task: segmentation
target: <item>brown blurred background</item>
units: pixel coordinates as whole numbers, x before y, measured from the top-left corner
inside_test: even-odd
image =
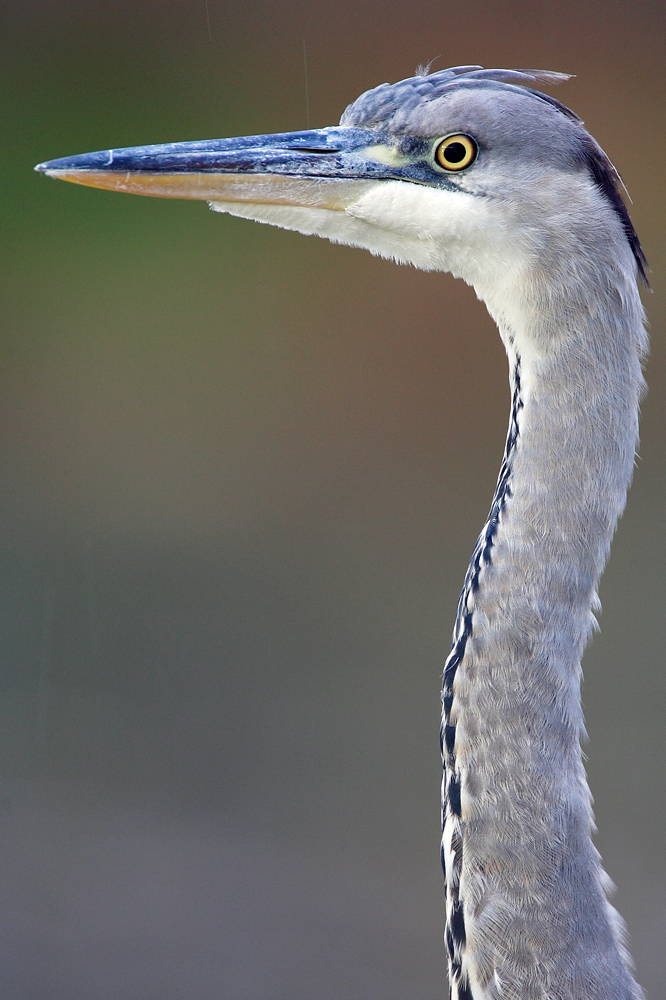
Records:
[[[586,654],[584,698],[590,737],[588,766],[600,831],[597,839],[629,928],[640,981],[655,1000],[666,982],[665,582],[666,354],[664,343],[664,88],[666,69],[664,6],[656,2],[297,0],[198,0],[4,2],[0,15],[3,203],[0,477],[2,748],[2,996],[12,1000],[428,1000],[444,995],[443,909],[438,854],[438,691],[459,588],[495,484],[509,414],[506,364],[495,328],[470,289],[448,277],[399,268],[355,250],[215,215],[199,204],[133,198],[59,184],[31,172],[37,161],[112,146],[305,128],[304,39],[307,51],[311,125],[335,124],[346,104],[368,87],[409,76],[420,63],[550,67],[578,75],[556,95],[576,109],[617,164],[634,199],[632,214],[652,266],[650,392],[644,407],[642,458],[602,588],[602,631]]]

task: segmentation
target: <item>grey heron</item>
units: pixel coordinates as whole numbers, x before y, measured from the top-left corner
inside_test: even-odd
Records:
[[[592,841],[592,802],[582,760],[581,656],[595,624],[598,584],[631,479],[636,451],[646,336],[638,283],[645,275],[646,260],[622,198],[620,179],[613,165],[573,112],[533,86],[567,80],[564,74],[463,66],[368,90],[345,110],[339,126],[282,134],[107,150],[43,163],[36,168],[56,178],[128,192],[208,200],[213,209],[351,245],[427,270],[448,271],[472,285],[496,322],[508,356],[512,404],[506,446],[490,514],[476,544],[461,596],[442,688],[442,858],[446,890],[446,946],[452,997],[456,1000],[638,1000],[644,995],[632,977],[622,920],[608,900],[610,883]]]

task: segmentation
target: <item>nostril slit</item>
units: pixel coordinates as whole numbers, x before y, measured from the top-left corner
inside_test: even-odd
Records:
[[[341,150],[337,148],[325,147],[327,148],[308,147],[298,146],[288,147],[293,150],[302,152],[322,155],[335,154],[340,152]]]

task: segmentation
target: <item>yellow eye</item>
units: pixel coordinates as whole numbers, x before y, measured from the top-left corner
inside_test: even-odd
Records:
[[[470,166],[476,158],[478,149],[475,140],[470,136],[463,134],[452,134],[440,140],[435,149],[435,158],[438,165],[449,171],[460,171]]]

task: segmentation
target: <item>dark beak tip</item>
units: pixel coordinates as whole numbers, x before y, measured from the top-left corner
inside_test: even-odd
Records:
[[[33,169],[39,173],[45,173],[51,175],[64,171],[77,170],[94,169],[101,166],[100,160],[102,154],[96,153],[61,158],[43,162],[36,165]],[[108,154],[104,153],[105,166],[108,161]]]

